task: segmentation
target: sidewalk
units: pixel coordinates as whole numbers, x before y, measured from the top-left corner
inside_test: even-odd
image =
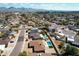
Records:
[[[24,32],[24,38],[23,45],[21,51],[22,53],[24,51],[24,47],[26,39],[26,29]]]
[[[28,40],[28,32],[27,34],[25,29],[24,35],[24,39],[22,48],[21,52],[23,52],[25,50],[26,40],[27,38]],[[26,45],[26,47],[27,47],[27,46]]]

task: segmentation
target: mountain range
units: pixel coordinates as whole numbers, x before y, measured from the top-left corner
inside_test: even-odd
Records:
[[[4,7],[0,7],[0,12],[41,12],[54,13],[79,13],[79,11],[69,11],[57,10],[51,10],[39,9],[27,8],[22,8],[24,7],[20,8],[16,8],[12,7],[8,8]]]

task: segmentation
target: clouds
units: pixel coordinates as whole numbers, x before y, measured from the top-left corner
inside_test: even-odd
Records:
[[[79,11],[79,3],[6,3],[2,4],[1,2],[0,7],[9,7],[7,8],[11,7],[22,8],[20,7],[29,8],[41,9],[52,10],[64,10],[69,11],[67,10],[71,11],[69,10],[75,11]]]

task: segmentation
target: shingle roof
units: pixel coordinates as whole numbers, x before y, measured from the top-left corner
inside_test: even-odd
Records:
[[[32,37],[36,39],[37,38],[41,38],[39,33],[33,33],[29,34],[29,37]]]
[[[11,40],[8,38],[7,38],[3,40],[1,38],[0,41],[0,45],[5,44],[9,44],[7,43]]]

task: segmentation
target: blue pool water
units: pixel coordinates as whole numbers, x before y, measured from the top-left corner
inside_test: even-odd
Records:
[[[48,46],[52,46],[52,42],[50,41],[47,42]]]

